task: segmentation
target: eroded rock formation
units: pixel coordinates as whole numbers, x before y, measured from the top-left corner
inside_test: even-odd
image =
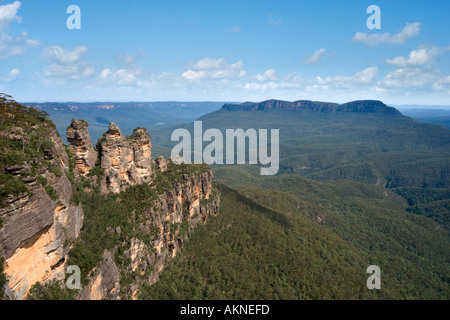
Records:
[[[108,130],[98,142],[98,147],[101,166],[104,171],[106,179],[106,186],[110,192],[117,193],[126,189],[128,185],[132,185],[151,182],[154,161],[151,157],[151,139],[146,129],[142,128],[135,129],[132,136],[128,137],[123,136],[120,130],[116,124],[111,123]]]
[[[67,139],[70,143],[69,150],[73,153],[76,163],[78,171],[81,175],[86,175],[95,167],[97,158],[97,153],[92,145],[88,130],[89,125],[86,121],[82,120],[74,120],[70,125],[67,130]]]

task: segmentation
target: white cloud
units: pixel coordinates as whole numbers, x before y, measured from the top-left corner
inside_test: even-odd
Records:
[[[268,81],[272,81],[276,80],[276,71],[273,69],[268,69],[270,70],[266,70],[263,74],[259,74],[255,76],[255,78],[256,80],[261,82]]]
[[[234,33],[240,32],[242,29],[242,27],[240,26],[235,26],[231,28],[230,31]]]
[[[364,71],[357,72],[355,76],[354,75],[354,80],[358,83],[366,84],[371,83],[374,81],[378,73],[378,67],[370,67],[363,70]]]
[[[303,59],[303,62],[306,64],[311,64],[319,62],[325,59],[326,58],[324,55],[326,51],[324,48],[322,48],[316,51],[312,55],[308,57]]]
[[[244,88],[246,91],[250,91],[263,92],[273,90],[271,91],[278,90],[288,90],[288,91],[301,88],[303,84],[296,82],[282,82],[271,81],[263,83],[257,82],[251,82],[245,83]]]
[[[0,76],[0,81],[5,82],[10,82],[14,80],[20,75],[21,71],[19,69],[15,68],[14,68],[5,76]]]
[[[139,77],[141,74],[141,70],[137,69],[121,69],[113,70],[106,68],[99,74],[98,78],[101,83],[113,84],[117,85],[122,86],[136,85],[139,81]]]
[[[8,33],[11,23],[15,22],[20,23],[22,18],[17,15],[17,13],[21,5],[20,1],[16,1],[10,4],[4,5],[0,5],[0,59],[6,59],[11,56],[15,56],[22,55],[27,48],[32,47],[39,45],[39,41],[28,39],[28,34],[25,32],[21,32],[18,36],[13,36]]]
[[[378,67],[370,67],[356,73],[352,76],[345,76],[325,77],[317,76],[311,79],[304,79],[294,74],[290,74],[284,77],[282,81],[276,81],[276,78],[271,79],[263,77],[263,75],[258,75],[252,78],[257,81],[251,82],[244,83],[244,90],[251,92],[255,92],[268,93],[273,92],[275,96],[282,93],[293,92],[299,91],[309,95],[313,91],[317,93],[334,92],[344,90],[358,92],[362,89],[369,90],[370,92],[371,85],[375,84],[378,73]],[[384,92],[382,88],[377,88],[378,92]],[[266,82],[259,81],[264,79]]]
[[[417,23],[407,23],[405,27],[404,27],[402,31],[396,34],[385,33],[381,34],[370,34],[359,32],[357,32],[353,38],[354,41],[362,42],[368,46],[373,46],[385,44],[403,44],[409,39],[418,35],[420,31],[421,23],[415,22]]]
[[[83,79],[91,76],[95,73],[95,69],[92,66],[92,64],[87,62],[83,59],[88,50],[86,46],[78,46],[73,49],[65,49],[59,46],[55,46],[53,47],[45,48],[42,53],[41,58],[49,64],[43,69],[45,77],[54,77],[70,79]]]
[[[448,77],[444,77],[438,80],[433,83],[432,88],[437,91],[446,91],[449,95],[450,93],[450,76],[446,76]]]
[[[2,33],[8,31],[10,23],[14,21],[21,22],[21,17],[17,16],[17,13],[21,5],[22,4],[18,1],[13,2],[15,3],[0,6],[0,32]]]
[[[215,80],[226,79],[237,79],[246,76],[246,72],[243,68],[243,62],[239,61],[233,64],[227,64],[224,58],[216,59],[205,58],[198,61],[192,64],[191,68],[182,74],[182,78],[190,80],[211,79]]]
[[[110,73],[111,75],[111,70],[108,68],[106,68],[100,73],[99,78],[102,79],[106,79],[109,75]]]
[[[225,64],[225,59],[221,58],[222,59],[215,59],[205,58],[196,62],[192,65],[192,69],[199,71],[206,71],[211,70],[218,69],[224,66]]]
[[[434,70],[426,70],[422,68],[399,68],[387,74],[381,83],[388,87],[403,88],[421,88],[429,86],[439,78],[439,73]]]
[[[9,74],[10,77],[16,77],[22,72],[18,69],[15,68],[11,70]]]
[[[87,47],[83,46],[77,46],[72,50],[63,48],[59,46],[49,47],[44,49],[42,53],[42,58],[50,63],[55,63],[63,65],[73,64],[79,62],[82,58],[88,51]]]
[[[442,49],[438,47],[424,47],[414,50],[409,53],[408,58],[402,57],[402,56],[391,59],[387,59],[386,61],[388,64],[400,67],[417,66],[422,66],[434,61],[445,52],[448,48]]]
[[[437,59],[450,49],[450,47],[441,48],[436,46],[422,46],[417,49],[411,51],[407,57],[403,57],[401,56],[386,60],[387,64],[397,67],[397,69],[390,72],[385,76],[381,83],[388,88],[393,88],[407,90],[429,90],[442,91],[444,92],[449,90],[448,82],[449,76],[443,75],[438,67]]]
[[[337,76],[332,79],[332,83],[333,81],[336,86],[346,85],[351,84],[349,85],[358,84],[369,84],[373,82],[375,80],[378,73],[378,67],[370,67],[358,72],[353,76]],[[330,81],[329,77],[327,82],[331,82]]]

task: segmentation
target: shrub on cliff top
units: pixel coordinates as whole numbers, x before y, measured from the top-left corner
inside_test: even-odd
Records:
[[[0,174],[0,203],[4,203],[3,202],[8,196],[9,195],[19,196],[21,193],[28,192],[28,190],[26,186],[21,180],[14,176],[5,174]]]
[[[43,150],[50,149],[55,145],[49,137],[55,129],[53,122],[47,118],[48,114],[42,111],[21,105],[12,99],[10,96],[0,93],[0,133],[0,164],[9,165],[21,164],[32,159],[43,157]]]

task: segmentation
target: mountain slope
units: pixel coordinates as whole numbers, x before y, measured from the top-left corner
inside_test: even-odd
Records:
[[[382,193],[378,196],[370,196],[372,187],[348,181],[345,189],[341,182],[339,187],[311,181],[298,177],[297,190],[275,192],[274,185],[268,185],[264,188],[250,187],[242,189],[243,194],[221,185],[221,214],[209,221],[208,225],[200,228],[186,244],[184,252],[169,264],[156,284],[144,288],[139,297],[145,299],[355,299],[448,299],[450,293],[448,285],[448,258],[449,252],[448,235],[442,231],[435,231],[436,224],[425,218],[405,213],[395,200],[385,199]],[[382,273],[382,290],[369,291],[366,287],[366,268],[373,264],[380,266]],[[280,177],[278,185],[293,186],[285,181],[295,177]],[[352,189],[367,188],[357,194],[353,194]]]
[[[258,104],[226,105],[220,110],[202,117],[203,129],[253,128],[280,129],[281,172],[278,176],[260,177],[258,166],[213,166],[215,179],[228,187],[222,186],[221,215],[213,219],[186,243],[185,251],[171,263],[154,286],[144,288],[140,298],[215,299],[240,297],[270,299],[311,299],[348,298],[377,299],[448,299],[450,295],[450,239],[448,227],[450,131],[439,126],[420,123],[377,101],[354,102],[343,105],[302,101],[290,103],[274,100]],[[365,286],[365,269],[373,263],[382,269],[382,291],[369,291]],[[170,134],[170,127],[158,131],[156,143],[170,149],[171,145],[165,137]],[[192,125],[184,127],[192,130]]]
[[[449,207],[450,169],[450,130],[437,125],[422,123],[406,116],[378,101],[356,101],[340,105],[331,103],[304,101],[290,102],[272,100],[260,103],[245,103],[241,105],[224,105],[222,109],[199,118],[203,123],[203,130],[210,128],[220,129],[224,133],[224,129],[280,129],[280,173],[298,174],[319,181],[346,179],[385,186],[406,198],[413,212],[426,215],[440,222],[444,228],[449,228],[445,210]],[[154,143],[162,150],[170,150],[177,142],[169,142],[172,128],[160,128],[154,132]],[[192,124],[183,126],[192,132]]]

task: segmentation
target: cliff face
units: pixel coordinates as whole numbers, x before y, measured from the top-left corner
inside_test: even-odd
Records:
[[[210,170],[196,174],[187,174],[172,188],[159,193],[143,211],[139,213],[134,212],[130,215],[134,225],[138,231],[128,234],[119,227],[110,231],[113,237],[118,237],[122,240],[109,250],[104,251],[103,258],[94,269],[89,272],[88,281],[77,298],[84,300],[117,299],[137,299],[141,288],[144,284],[151,285],[157,281],[167,262],[174,257],[182,250],[185,241],[199,224],[205,224],[208,217],[217,215],[219,208],[219,195],[214,193],[212,185],[212,175]]]
[[[176,165],[160,156],[155,162],[151,157],[151,138],[145,129],[137,128],[129,138],[122,135],[119,128],[113,123],[97,144],[98,152],[93,147],[88,131],[88,123],[81,120],[74,120],[67,130],[67,138],[70,144],[68,153],[52,122],[46,118],[46,114],[30,108],[26,108],[0,95],[0,112],[5,115],[0,121],[0,146],[3,152],[0,156],[0,256],[5,258],[6,296],[11,299],[23,299],[27,297],[32,286],[37,283],[51,284],[56,279],[64,289],[65,270],[76,261],[72,252],[79,247],[97,257],[96,263],[82,269],[84,280],[82,289],[76,293],[77,299],[114,299],[127,298],[136,299],[142,285],[155,283],[168,260],[173,257],[182,249],[184,242],[198,224],[206,223],[207,217],[218,214],[219,196],[212,186],[212,171],[205,165]],[[119,217],[104,216],[100,209],[90,210],[90,225],[97,223],[92,215],[98,214],[101,222],[110,217],[111,221],[82,231],[85,221],[83,208],[88,208],[99,199],[112,208],[120,207]],[[92,257],[83,253],[77,257],[81,265]],[[90,241],[98,241],[94,246]]]
[[[83,223],[83,211],[81,206],[71,204],[72,187],[70,182],[64,173],[68,169],[69,161],[62,142],[55,129],[49,127],[46,131],[53,144],[52,148],[44,149],[41,158],[38,153],[35,158],[12,165],[3,165],[1,169],[2,176],[15,179],[26,187],[23,192],[8,195],[0,207],[0,217],[4,224],[0,229],[0,250],[6,261],[5,272],[7,276],[9,287],[17,299],[24,299],[33,284],[56,279],[64,279],[65,262],[71,246],[79,234]],[[27,128],[16,127],[9,130],[1,131],[2,139],[22,143],[27,141],[28,137],[38,133],[42,128],[36,126],[26,135]],[[50,126],[47,122],[40,126]]]
[[[253,103],[249,102],[241,104],[225,104],[222,109],[232,111],[268,111],[275,110],[298,111],[303,111],[307,110],[310,111],[327,113],[334,112],[347,112],[370,113],[399,114],[401,113],[394,108],[390,108],[380,101],[370,100],[354,101],[343,104],[339,104],[326,102],[321,102],[305,100],[301,100],[292,102],[277,100],[269,100],[259,103]]]
[[[153,227],[159,229],[151,243],[147,244],[138,238],[132,238],[130,248],[127,252],[127,256],[131,261],[131,265],[126,266],[126,273],[136,273],[141,276],[128,288],[124,288],[127,292],[124,296],[135,299],[142,284],[152,284],[157,281],[167,261],[175,256],[184,247],[184,242],[198,225],[207,222],[208,217],[217,215],[219,208],[219,195],[214,193],[212,185],[212,172],[210,170],[192,175],[184,175],[182,181],[174,186],[173,190],[168,190],[160,195],[150,210],[145,213],[144,218],[139,224],[139,228],[150,231]]]

